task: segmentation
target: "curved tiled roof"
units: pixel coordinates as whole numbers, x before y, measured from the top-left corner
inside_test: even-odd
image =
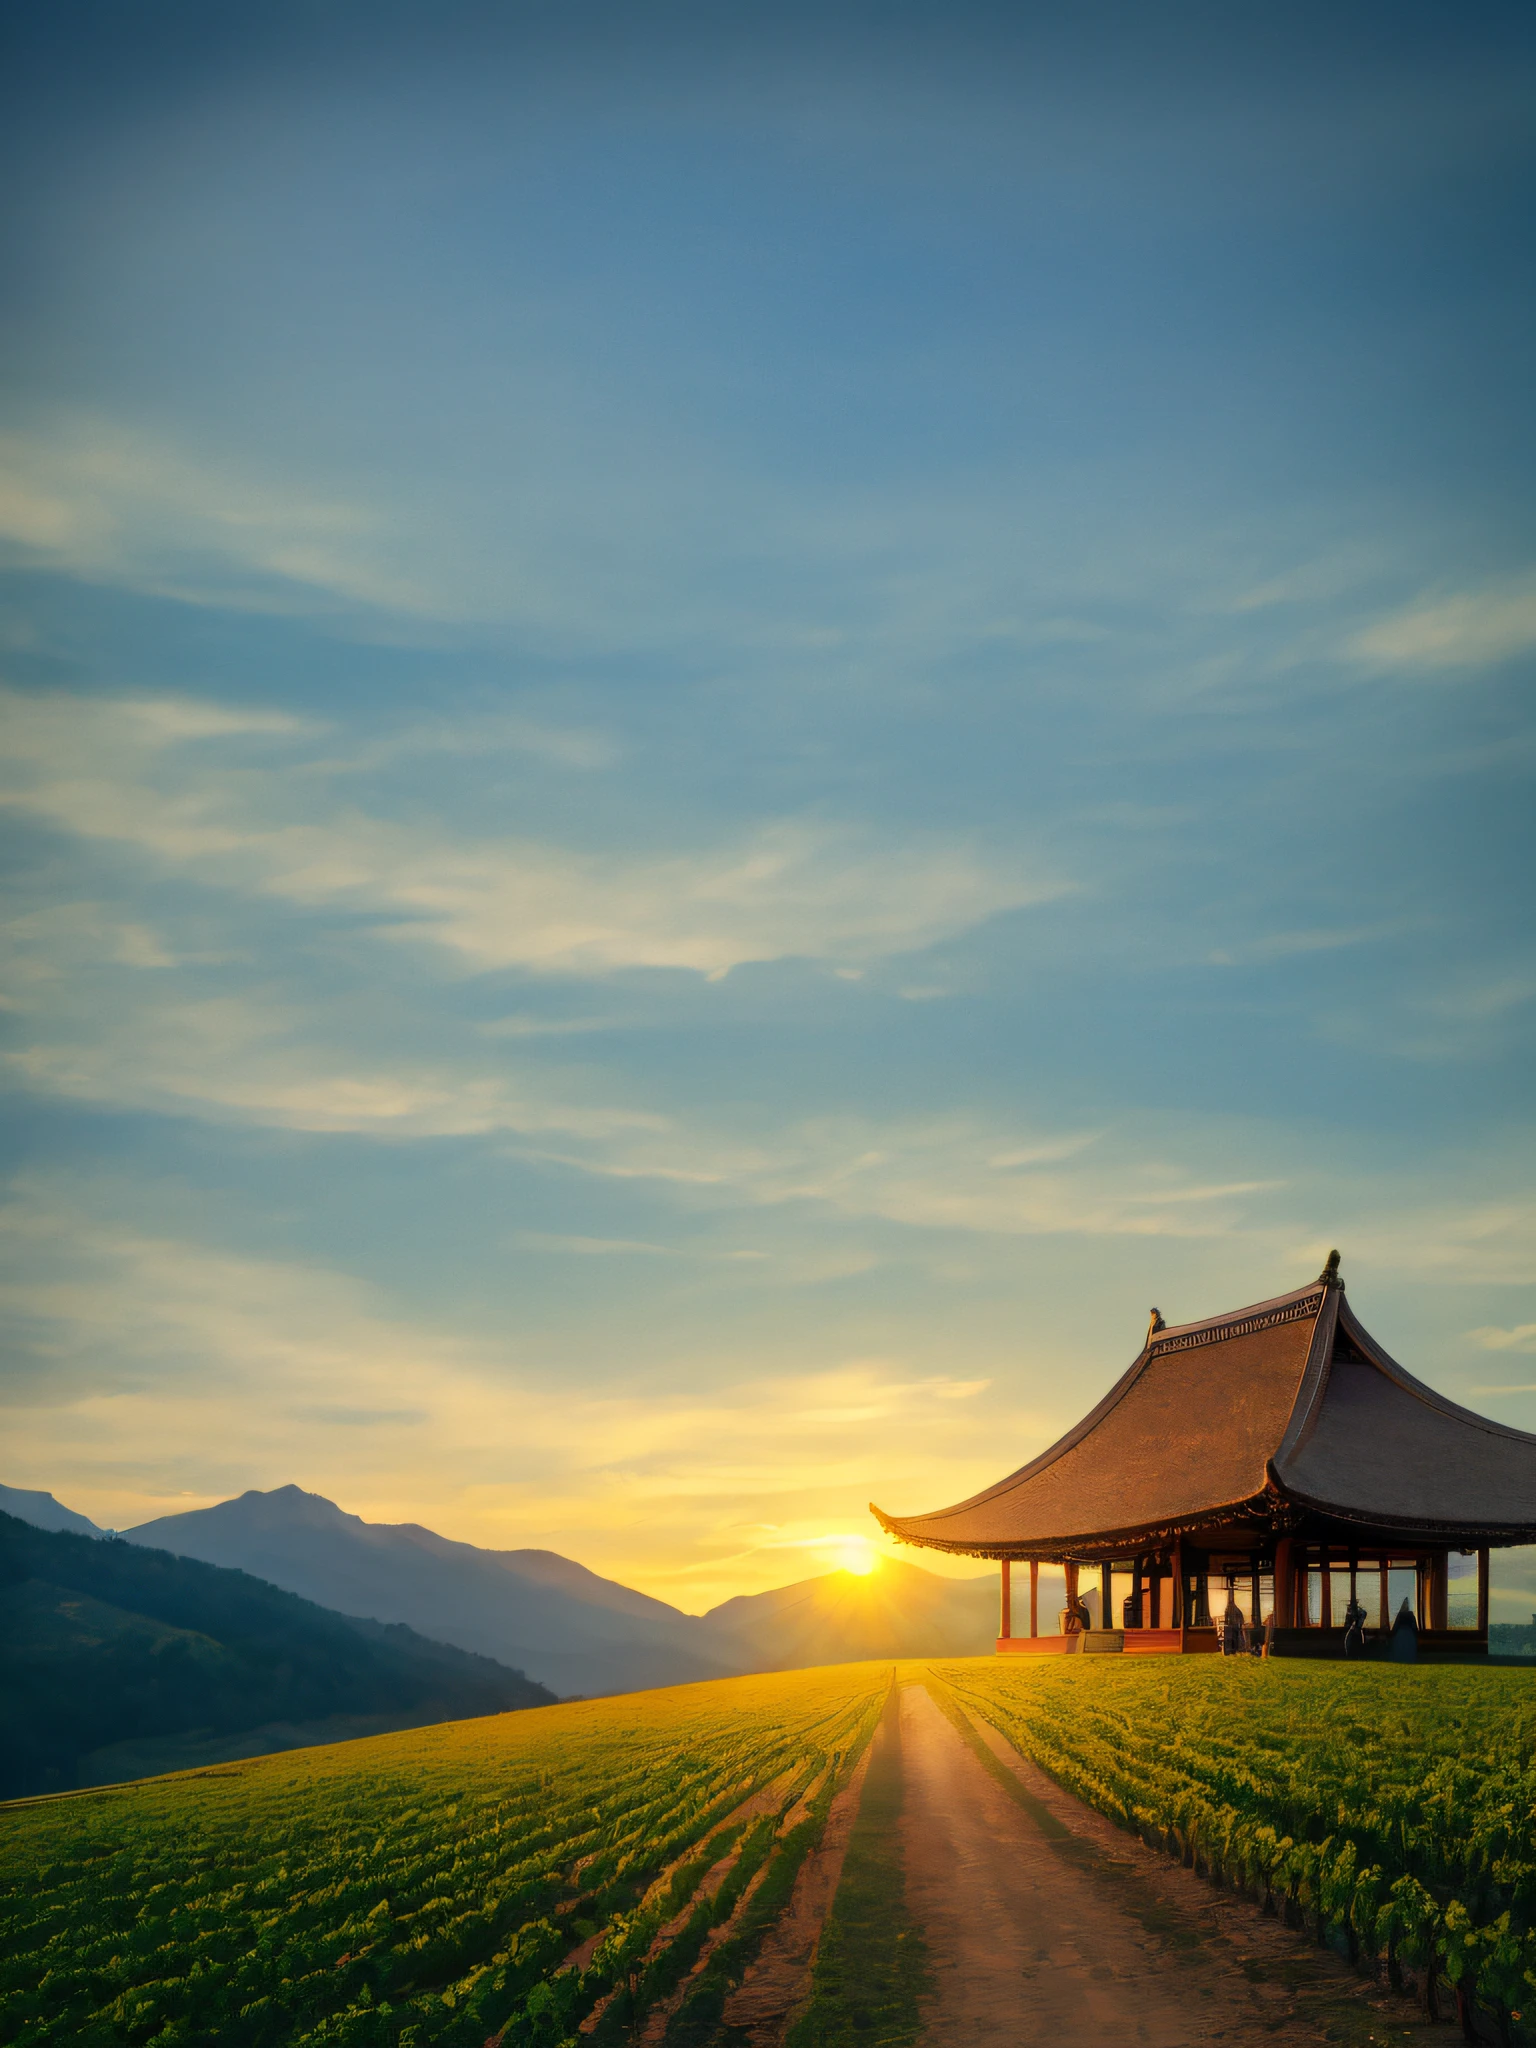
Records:
[[[1322,1279],[1292,1293],[1199,1322],[1155,1331],[1126,1374],[1074,1429],[1022,1469],[956,1506],[905,1518],[871,1508],[886,1529],[909,1543],[972,1554],[1069,1553],[1090,1540],[1173,1532],[1292,1502],[1328,1516],[1373,1525],[1473,1533],[1506,1543],[1536,1538],[1536,1438],[1458,1408],[1409,1376],[1372,1340],[1345,1306],[1332,1266]]]

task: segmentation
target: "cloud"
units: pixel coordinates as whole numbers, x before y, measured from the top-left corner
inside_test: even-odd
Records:
[[[967,842],[911,833],[899,837],[818,820],[781,819],[749,827],[726,844],[676,853],[593,853],[520,837],[473,838],[443,827],[397,822],[342,807],[304,777],[237,752],[234,762],[177,743],[194,738],[298,738],[300,724],[187,703],[10,696],[0,705],[11,739],[11,775],[2,801],[78,838],[131,847],[165,872],[304,907],[366,913],[379,936],[443,948],[471,973],[517,967],[555,974],[602,975],[628,968],[676,968],[718,979],[745,963],[785,959],[868,960],[922,950],[997,915],[1061,896],[1067,884],[1029,871],[1017,857],[988,858]]]
[[[432,753],[478,758],[501,752],[522,752],[572,770],[595,771],[612,767],[619,758],[619,746],[613,734],[592,728],[558,727],[513,714],[412,726],[371,742],[350,755],[320,764],[335,774],[367,774],[400,761],[412,762]]]
[[[1351,639],[1346,651],[1358,661],[1438,669],[1481,667],[1499,663],[1536,649],[1536,570],[1483,588],[1420,602],[1377,622]]]
[[[667,1119],[645,1110],[563,1096],[547,1076],[454,1059],[406,1061],[316,1042],[315,1028],[298,1009],[257,997],[231,996],[195,1001],[120,1003],[104,1031],[91,1019],[48,1021],[34,1040],[2,1055],[12,1079],[38,1093],[77,1102],[314,1133],[349,1133],[400,1140],[509,1133],[611,1141],[623,1130],[662,1131]]]
[[[426,614],[435,610],[431,593],[397,561],[386,564],[391,535],[376,508],[337,495],[266,484],[248,470],[193,457],[163,439],[82,414],[55,421],[48,433],[0,436],[0,539],[68,572],[194,602],[299,611],[358,604]]]
[[[1326,927],[1277,933],[1214,950],[1206,957],[1211,965],[1226,965],[1261,963],[1312,953],[1339,950],[1396,936],[1410,928],[1407,920],[1396,919],[1353,927],[1333,928]]]
[[[538,1252],[581,1256],[644,1255],[664,1257],[693,1257],[729,1260],[759,1260],[767,1257],[766,1253],[754,1250],[719,1251],[666,1245],[642,1240],[614,1239],[575,1235],[520,1231],[512,1239],[518,1248]]]
[[[1485,1326],[1472,1330],[1469,1334],[1472,1341],[1484,1349],[1494,1351],[1536,1352],[1536,1321],[1509,1328]],[[1483,1391],[1529,1391],[1523,1389],[1487,1389]]]
[[[373,1519],[420,1518],[448,1534],[501,1547],[552,1546],[645,1587],[685,1579],[700,1600],[779,1582],[781,1565],[740,1555],[744,1522],[772,1523],[791,1541],[862,1516],[872,1474],[907,1497],[959,1498],[992,1475],[994,1422],[979,1410],[986,1383],[915,1374],[897,1359],[828,1357],[792,1374],[722,1355],[715,1344],[695,1380],[682,1368],[638,1392],[580,1383],[525,1342],[432,1325],[324,1265],[245,1257],[106,1217],[59,1182],[29,1182],[0,1214],[0,1304],[32,1337],[16,1351],[4,1404],[20,1483],[40,1482],[118,1527],[244,1490],[295,1481]]]

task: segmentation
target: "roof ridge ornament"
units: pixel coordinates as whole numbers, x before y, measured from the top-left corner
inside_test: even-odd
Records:
[[[1336,1289],[1343,1292],[1345,1284],[1340,1274],[1341,1255],[1339,1249],[1332,1249],[1329,1253],[1323,1269],[1316,1284],[1321,1284],[1327,1289]]]
[[[1165,1330],[1167,1326],[1159,1308],[1153,1306],[1150,1311],[1150,1318],[1144,1348],[1149,1348],[1153,1340],[1158,1334]]]

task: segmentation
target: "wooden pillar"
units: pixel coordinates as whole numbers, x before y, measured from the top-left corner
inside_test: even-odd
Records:
[[[1029,1632],[1032,1639],[1039,1636],[1039,1559],[1030,1559]]]
[[[1282,1536],[1276,1539],[1273,1565],[1275,1626],[1277,1630],[1295,1627],[1293,1543],[1289,1536]]]
[[[1005,1556],[1000,1562],[1000,1603],[999,1638],[1005,1640],[1011,1638],[1011,1560]]]
[[[1251,1572],[1251,1617],[1253,1626],[1262,1626],[1261,1601],[1261,1574],[1258,1555],[1255,1551]]]
[[[1187,1626],[1184,1554],[1182,1538],[1174,1543],[1172,1555],[1172,1610],[1169,1621],[1171,1627],[1183,1628]]]
[[[1384,1556],[1380,1569],[1380,1624],[1383,1632],[1390,1632],[1393,1619],[1390,1608],[1389,1560]]]
[[[1079,1567],[1075,1561],[1065,1561],[1063,1566],[1065,1586],[1064,1594],[1065,1606],[1069,1612],[1074,1609],[1079,1589]]]
[[[1112,1564],[1105,1560],[1101,1565],[1101,1627],[1107,1629],[1115,1626],[1113,1609]]]
[[[1321,1607],[1320,1624],[1324,1630],[1333,1630],[1333,1617],[1329,1547],[1325,1543],[1320,1550],[1320,1603]]]
[[[1490,1588],[1489,1577],[1489,1550],[1485,1547],[1477,1550],[1477,1626],[1479,1634],[1486,1637],[1489,1623]]]
[[[1148,1625],[1155,1630],[1162,1626],[1161,1607],[1162,1557],[1155,1554],[1149,1561],[1149,1594]]]

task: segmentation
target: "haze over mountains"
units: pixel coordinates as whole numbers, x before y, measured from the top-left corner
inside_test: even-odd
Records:
[[[634,1690],[752,1671],[882,1656],[980,1653],[995,1634],[995,1576],[952,1580],[891,1560],[867,1577],[839,1571],[765,1593],[730,1600],[700,1618],[600,1576],[554,1552],[532,1549],[496,1551],[448,1539],[416,1524],[372,1524],[292,1485],[157,1519],[122,1534],[127,1542],[243,1571],[342,1614],[406,1624],[425,1636],[494,1659],[563,1695]],[[46,1527],[41,1514],[68,1515],[50,1496],[5,1489],[0,1506]],[[90,1531],[82,1516],[61,1526]]]
[[[756,1670],[873,1656],[982,1650],[990,1642],[993,1580],[945,1580],[911,1566],[887,1564],[867,1579],[844,1572],[728,1602],[700,1618],[602,1577],[554,1552],[532,1549],[496,1551],[448,1539],[416,1524],[372,1524],[294,1485],[149,1522],[125,1533],[126,1540],[241,1569],[344,1613],[406,1623],[424,1634],[509,1664],[562,1694],[634,1690]]]
[[[124,1532],[125,1540],[245,1571],[339,1612],[405,1623],[425,1634],[511,1665],[564,1695],[609,1693],[727,1675],[740,1666],[716,1651],[696,1618],[598,1576],[554,1553],[536,1550],[491,1551],[445,1538],[416,1524],[374,1525],[292,1485],[267,1493],[252,1491],[209,1508],[161,1518]]]

